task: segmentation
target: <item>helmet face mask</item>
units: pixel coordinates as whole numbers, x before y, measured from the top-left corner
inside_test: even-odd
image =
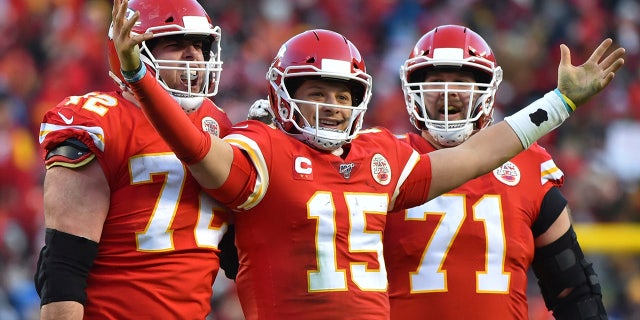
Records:
[[[165,90],[178,97],[206,97],[215,95],[217,81],[215,81],[219,76],[221,69],[214,59],[202,60],[185,60],[163,59],[162,53],[154,55],[154,46],[150,45],[149,40],[141,46],[141,58],[145,64],[150,65],[155,71],[155,76]],[[166,41],[168,43],[173,43],[183,41],[198,43],[203,43],[199,38],[179,35],[181,36],[165,36],[152,39],[158,42]],[[177,74],[176,78],[178,78],[184,82],[182,86],[169,81],[163,74]],[[211,50],[202,45],[203,55],[204,57],[204,50]],[[212,51],[208,51],[206,55],[211,55]]]
[[[412,53],[401,68],[400,76],[404,93],[406,106],[412,123],[417,129],[429,132],[435,142],[445,147],[455,146],[465,141],[474,133],[490,125],[493,120],[493,106],[496,91],[502,79],[502,70],[497,64],[490,48],[481,37],[469,29],[459,26],[447,25],[436,28],[424,35],[417,43]],[[448,72],[460,74],[470,74],[475,80],[471,82],[432,80],[425,81],[427,74],[435,71]],[[438,95],[442,104],[439,108],[428,102]],[[450,111],[457,115],[450,114]]]
[[[293,98],[289,92],[293,92],[298,89],[289,89],[287,93],[289,108],[280,108],[285,113],[290,113],[291,117],[290,120],[295,130],[300,133],[299,138],[305,142],[321,150],[334,150],[350,140],[356,135],[362,124],[362,117],[366,110],[366,106],[354,99],[350,105],[328,103],[317,101]],[[332,115],[339,114],[344,117],[338,127],[327,126],[322,123],[323,116],[326,116],[326,109],[330,109]],[[324,81],[342,86],[349,83],[342,80],[331,80],[314,77],[301,77],[301,81]],[[357,92],[352,89],[347,89],[351,92]],[[288,110],[292,110],[291,114]]]
[[[146,64],[148,70],[154,74],[160,85],[172,95],[182,106],[187,111],[197,108],[205,97],[211,97],[217,94],[222,68],[220,52],[221,29],[217,26],[213,26],[209,17],[197,1],[193,0],[130,0],[127,14],[129,18],[136,10],[141,12],[138,22],[134,26],[132,32],[139,34],[147,32],[153,33],[153,39],[141,43],[140,48],[142,62]],[[181,41],[177,39],[201,44],[203,60],[193,59],[159,59],[152,51],[161,41]],[[109,60],[112,78],[126,91],[126,84],[120,72],[120,65],[112,39],[112,28],[109,32]],[[163,73],[177,73],[184,84],[178,85],[174,82],[166,81],[161,77]]]
[[[336,150],[356,136],[361,127],[364,114],[371,96],[372,79],[366,72],[364,64],[359,53],[353,44],[341,35],[327,30],[311,30],[295,36],[283,45],[273,62],[267,74],[270,104],[278,127],[287,133],[318,149],[329,151]],[[296,92],[302,83],[308,80],[323,80],[344,84],[351,93],[352,105],[342,105],[303,100],[294,98]],[[324,126],[320,122],[320,110],[327,108],[349,109],[350,113],[345,130],[340,130]],[[313,108],[315,116],[309,119],[304,115],[300,108]]]

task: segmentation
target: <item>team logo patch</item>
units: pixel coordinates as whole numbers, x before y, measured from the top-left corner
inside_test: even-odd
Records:
[[[507,185],[512,186],[517,185],[520,181],[521,175],[518,167],[512,162],[508,161],[501,166],[497,168],[493,171],[494,176],[501,182]]]
[[[209,133],[217,137],[219,137],[220,130],[219,125],[216,120],[211,117],[204,117],[202,120],[202,128],[204,131]]]
[[[349,179],[351,175],[353,168],[354,170],[355,164],[353,163],[343,163],[339,165],[339,172],[345,179]]]
[[[380,154],[376,154],[372,157],[371,164],[371,172],[373,177],[376,182],[382,185],[388,185],[391,180],[391,168],[386,158]]]

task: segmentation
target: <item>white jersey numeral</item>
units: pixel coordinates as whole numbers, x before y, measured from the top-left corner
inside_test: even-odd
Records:
[[[129,162],[132,184],[152,183],[153,176],[165,175],[164,183],[156,202],[149,220],[144,230],[136,233],[137,247],[139,251],[154,252],[174,250],[172,223],[176,215],[186,176],[186,170],[180,160],[173,154],[164,154],[144,155],[131,158]],[[217,248],[219,241],[226,230],[226,223],[219,227],[212,227],[212,223],[216,210],[223,210],[216,202],[205,194],[201,192],[200,196],[198,218],[194,233],[195,241],[199,247]]]
[[[376,214],[386,215],[388,200],[387,195],[344,193],[345,199],[347,204],[350,227],[348,242],[350,252],[375,252],[380,268],[372,270],[366,262],[350,262],[350,268],[352,281],[361,289],[367,291],[382,291],[387,289],[387,279],[382,250],[382,232],[368,230],[366,222],[367,215]],[[338,268],[336,246],[336,218],[334,201],[330,192],[317,192],[310,200],[307,205],[308,209],[308,218],[317,220],[316,237],[316,248],[317,270],[308,270],[309,291],[344,291],[348,290],[346,270]]]
[[[464,195],[455,195],[447,194],[438,197],[420,206],[412,208],[406,211],[405,220],[426,220],[427,215],[440,215],[441,218],[424,252],[423,257],[416,271],[410,273],[411,293],[430,292],[447,292],[447,272],[442,266],[467,214],[465,208],[466,199]],[[485,269],[476,271],[476,290],[480,293],[508,293],[510,278],[510,273],[504,271],[506,243],[500,197],[493,195],[487,195],[478,200],[473,206],[473,220],[483,222],[486,236]]]

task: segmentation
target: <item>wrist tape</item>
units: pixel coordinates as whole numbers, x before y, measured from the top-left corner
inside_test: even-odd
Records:
[[[555,91],[551,91],[516,113],[504,119],[512,128],[526,150],[531,144],[563,123],[570,115],[568,109],[565,105],[569,103],[569,99],[565,100],[562,96],[562,94],[558,95]]]
[[[130,71],[121,70],[121,72],[125,81],[129,83],[136,82],[142,79],[146,73],[147,69],[142,62],[141,62],[137,69]]]

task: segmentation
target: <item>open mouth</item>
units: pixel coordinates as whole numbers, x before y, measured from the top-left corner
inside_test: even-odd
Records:
[[[189,71],[187,71],[183,72],[180,76],[180,78],[183,84],[188,87],[189,85],[192,87],[197,87],[197,83],[198,77],[197,71],[193,70]]]
[[[319,127],[323,129],[332,131],[341,132],[343,131],[342,126],[344,122],[344,120],[329,119],[321,119],[317,122]]]
[[[447,110],[446,110],[449,115],[454,115],[460,113],[460,108],[453,106],[448,106]],[[444,107],[439,110],[439,111],[440,114],[444,115],[445,113],[445,109]]]
[[[333,119],[320,119],[318,122],[321,127],[326,128],[332,128],[337,129],[344,121],[337,120]]]
[[[438,110],[441,120],[445,120],[445,116],[448,116],[449,121],[450,120],[456,120],[461,118],[461,112],[462,112],[461,108],[459,108],[455,106],[448,106],[446,109],[443,107]]]

